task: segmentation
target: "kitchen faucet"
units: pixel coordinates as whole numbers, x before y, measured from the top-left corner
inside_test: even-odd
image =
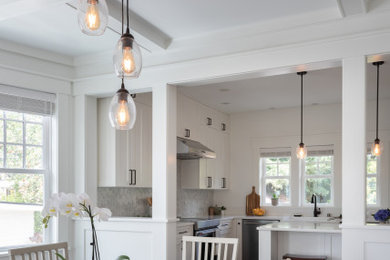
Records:
[[[314,207],[313,216],[315,217],[319,217],[317,216],[322,213],[321,212],[320,208],[317,209],[317,196],[314,194],[313,194],[311,199],[311,203],[314,203]]]

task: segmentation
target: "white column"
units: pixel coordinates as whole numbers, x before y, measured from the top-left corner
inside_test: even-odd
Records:
[[[160,233],[156,243],[154,243],[155,252],[159,252],[159,259],[166,260],[175,259],[176,247],[176,191],[177,187],[176,166],[176,87],[167,85],[159,87],[153,88],[153,133],[152,137],[153,143],[152,175],[153,181],[152,189],[153,201],[153,220],[160,223]]]
[[[342,120],[342,203],[343,225],[350,226],[361,226],[365,224],[365,215],[366,203],[365,186],[366,182],[365,178],[366,160],[366,58],[362,56],[343,59],[343,63]]]
[[[79,193],[86,192],[95,203],[97,200],[97,142],[97,99],[90,96],[83,95],[79,96],[76,96],[74,100],[74,192]]]
[[[52,172],[51,185],[53,193],[64,192],[74,192],[72,175],[73,171],[73,145],[71,141],[73,138],[73,110],[72,112],[73,104],[73,97],[67,94],[58,93],[56,103],[56,113],[52,121],[52,141],[55,148],[52,152]],[[71,221],[67,218],[63,217],[58,219],[58,234],[54,234],[56,240],[61,241],[70,241],[72,235]]]

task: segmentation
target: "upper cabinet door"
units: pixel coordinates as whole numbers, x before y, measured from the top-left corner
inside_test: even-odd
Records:
[[[177,98],[177,136],[194,140],[198,141],[201,136],[200,130],[199,119],[199,105],[191,99],[187,97],[182,95],[178,95]]]
[[[98,150],[99,159],[98,163],[99,181],[98,180],[99,187],[152,187],[152,106],[140,102],[136,102],[137,116],[136,122],[132,130],[126,131],[115,130],[110,124],[108,118],[108,110],[111,99],[105,98],[98,101]]]
[[[151,187],[152,185],[152,111],[152,107],[136,102],[137,114],[136,122],[133,128],[128,132],[127,143],[127,174],[130,185],[130,187]]]

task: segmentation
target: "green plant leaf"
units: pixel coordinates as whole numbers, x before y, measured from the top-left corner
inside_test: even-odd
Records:
[[[55,253],[56,256],[62,260],[66,260],[61,254],[57,253]]]

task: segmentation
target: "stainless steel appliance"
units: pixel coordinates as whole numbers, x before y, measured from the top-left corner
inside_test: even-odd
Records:
[[[205,237],[216,237],[216,233],[220,222],[218,219],[196,218],[181,218],[181,221],[188,222],[193,222],[194,224],[194,236]],[[205,249],[203,243],[201,250],[201,258],[199,259],[204,259]],[[215,258],[211,256],[211,247],[208,247],[208,260],[211,260]],[[199,252],[197,248],[195,259],[198,259]]]
[[[258,259],[259,240],[258,239],[259,237],[257,227],[260,226],[276,222],[279,222],[279,220],[272,220],[266,219],[268,220],[258,219],[244,219],[243,221],[242,232],[242,252],[243,260],[251,260]]]
[[[210,149],[199,142],[185,138],[177,137],[177,159],[184,160],[190,160],[203,158],[210,159],[215,159],[216,157],[216,153]]]

